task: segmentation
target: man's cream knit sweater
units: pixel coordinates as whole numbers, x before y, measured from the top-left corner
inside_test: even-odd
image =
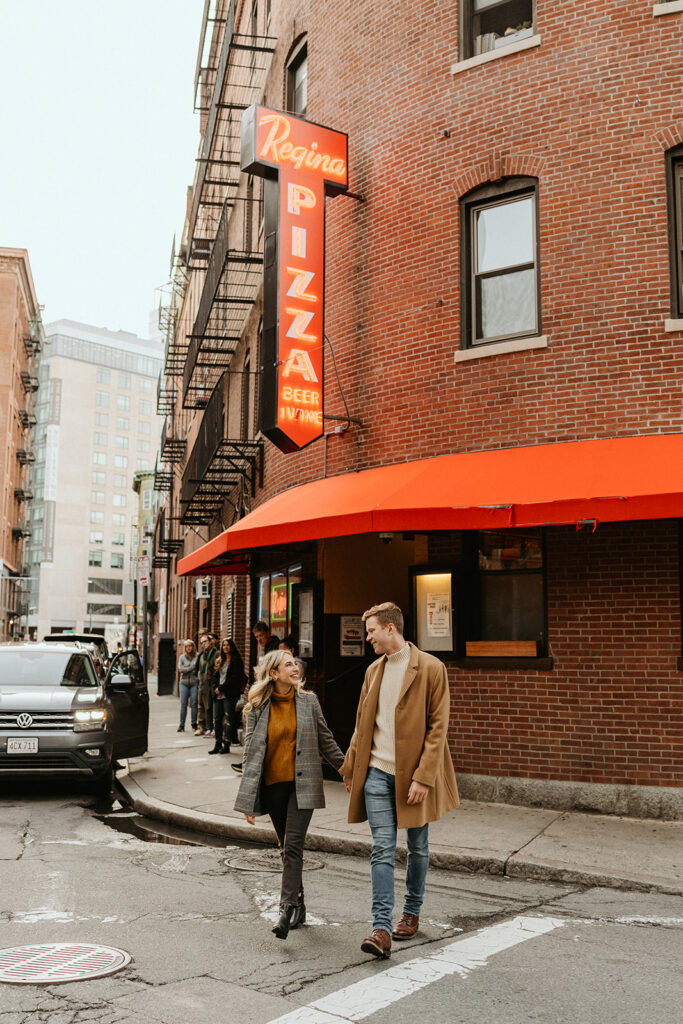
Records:
[[[395,712],[410,657],[410,647],[407,642],[401,650],[387,657],[380,688],[369,765],[395,776]]]

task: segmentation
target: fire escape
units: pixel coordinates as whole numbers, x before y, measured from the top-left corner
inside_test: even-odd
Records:
[[[263,458],[263,446],[261,441],[240,439],[236,440],[225,438],[226,411],[222,386],[217,386],[214,391],[205,410],[198,436],[188,459],[182,479],[180,498],[180,518],[182,523],[196,525],[207,525],[220,515],[224,503],[235,487],[246,486],[253,498],[257,483],[262,486]]]
[[[276,39],[261,35],[253,13],[249,35],[235,32],[235,1],[231,0],[225,7],[225,24],[214,34],[208,67],[198,70],[204,106],[199,106],[205,128],[194,188],[188,235],[188,254],[190,270],[206,269],[183,368],[182,399],[184,409],[204,410],[199,433],[184,469],[180,495],[180,520],[187,525],[207,525],[219,517],[225,501],[231,502],[238,516],[243,503],[232,492],[253,496],[262,476],[263,442],[243,437],[226,437],[227,414],[224,404],[224,381],[262,281],[263,254],[259,234],[260,203],[240,172],[241,113],[261,97]]]

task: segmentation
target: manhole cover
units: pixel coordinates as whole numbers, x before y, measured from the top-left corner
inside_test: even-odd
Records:
[[[114,973],[131,963],[131,956],[122,950],[98,945],[66,943],[51,943],[0,949],[0,983],[41,985],[64,983],[97,978]]]
[[[267,849],[263,851],[257,850],[245,851],[225,860],[225,865],[236,870],[259,872],[282,872],[282,861],[278,850]],[[318,870],[324,867],[324,861],[311,858],[304,855],[304,871]]]

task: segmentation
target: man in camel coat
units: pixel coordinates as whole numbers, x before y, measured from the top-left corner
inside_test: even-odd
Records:
[[[341,772],[350,795],[348,822],[369,821],[372,837],[371,865],[373,933],[361,943],[361,949],[381,959],[391,956],[391,939],[402,940],[413,938],[418,928],[428,866],[428,822],[437,820],[459,803],[455,773],[448,748],[449,694],[446,670],[442,662],[404,640],[402,611],[390,601],[371,607],[363,616],[367,637],[379,659],[368,668],[359,701],[355,729]],[[406,828],[408,853],[403,914],[392,933],[392,917],[394,905],[394,862],[398,828]]]

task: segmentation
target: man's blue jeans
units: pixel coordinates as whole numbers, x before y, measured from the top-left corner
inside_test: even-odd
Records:
[[[394,902],[394,863],[397,839],[397,821],[394,776],[369,766],[364,786],[365,803],[372,836],[371,870],[373,929],[383,929],[391,933]],[[406,889],[403,911],[419,916],[423,900],[428,864],[428,823],[420,827],[407,829],[407,854]]]

